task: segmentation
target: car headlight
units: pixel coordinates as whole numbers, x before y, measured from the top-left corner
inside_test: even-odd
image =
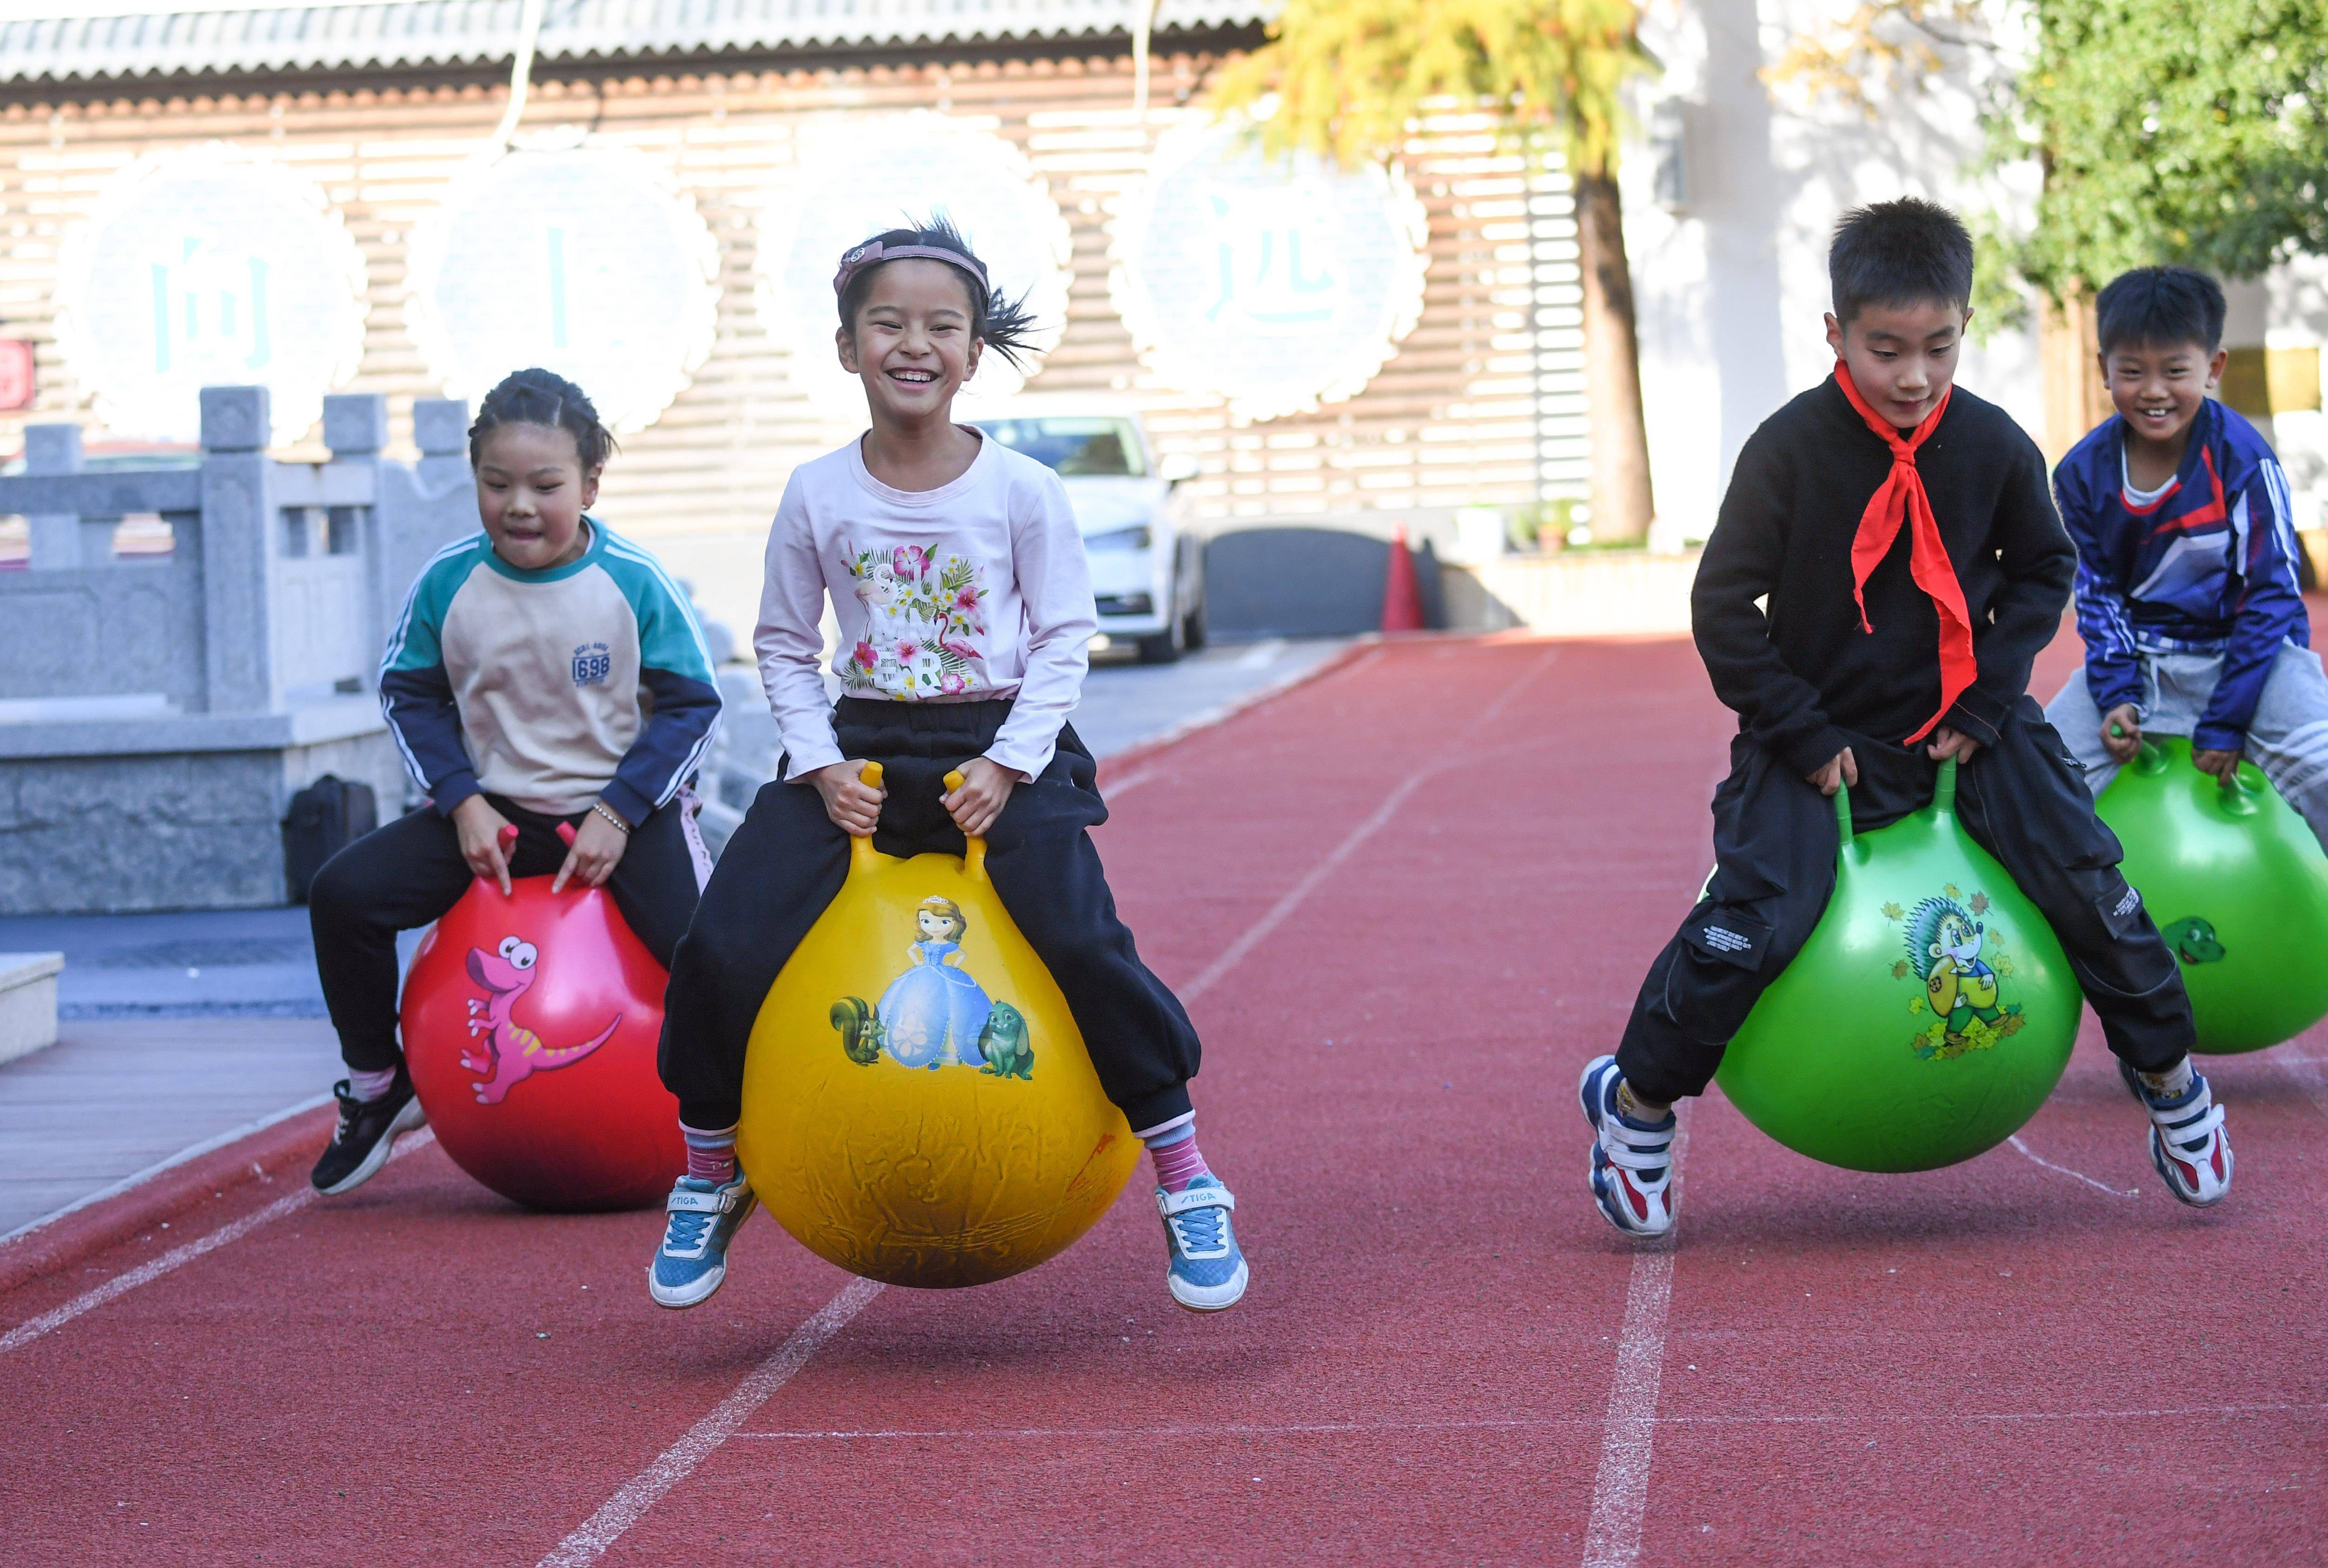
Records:
[[[1143,524],[1110,530],[1086,535],[1084,540],[1087,551],[1094,552],[1139,551],[1149,549],[1153,539],[1150,526]]]

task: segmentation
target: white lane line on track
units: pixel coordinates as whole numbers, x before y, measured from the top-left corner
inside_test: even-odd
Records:
[[[332,1103],[333,1097],[327,1093],[296,1103],[187,1147],[150,1166],[0,1235],[0,1247],[11,1244],[78,1211],[118,1196],[192,1160],[266,1130],[293,1117]]]
[[[886,1288],[881,1283],[859,1278],[850,1282],[676,1443],[618,1491],[585,1523],[540,1561],[540,1568],[575,1568],[595,1562],[668,1492],[737,1432],[736,1429],[800,1371],[809,1359]]]
[[[734,1441],[812,1442],[872,1441],[1098,1439],[1149,1441],[1157,1438],[1333,1435],[1527,1431],[1600,1427],[1601,1417],[1546,1417],[1436,1422],[1377,1422],[1084,1428],[808,1430],[737,1432]],[[1901,1414],[1772,1414],[1655,1417],[1657,1426],[1835,1425],[2065,1422],[2144,1419],[2224,1419],[2261,1414],[2311,1414],[2328,1412],[2328,1403],[2259,1404],[2125,1410],[2080,1410],[2052,1412],[1920,1412]]]
[[[2018,1134],[2012,1134],[2007,1141],[2015,1150],[2040,1167],[2071,1178],[2098,1191],[2114,1196],[2137,1199],[2141,1195],[2140,1189],[2119,1189],[2076,1170],[2051,1161],[2037,1154],[2025,1144]]]
[[[0,1355],[14,1350],[141,1286],[174,1272],[190,1263],[258,1229],[314,1203],[321,1195],[310,1185],[302,1188],[192,1242],[184,1244],[114,1278],[47,1313],[23,1323],[0,1337]],[[433,1131],[424,1128],[399,1140],[390,1154],[390,1163],[434,1142]]]
[[[1401,780],[1362,822],[1312,868],[1212,962],[1177,991],[1184,1004],[1194,1002],[1226,975],[1301,906],[1316,889],[1390,821],[1416,789],[1442,774],[1470,764],[1470,758],[1450,755]],[[1457,753],[1503,710],[1515,697],[1558,658],[1556,653],[1548,653],[1533,662],[1447,746],[1448,753]]]
[[[1584,1568],[1631,1568],[1638,1557],[1648,1490],[1674,1264],[1674,1233],[1641,1247],[1634,1255],[1614,1375],[1604,1417],[1603,1444],[1597,1470],[1582,1560]],[[1672,1150],[1674,1180],[1678,1184],[1688,1131],[1687,1105],[1677,1107],[1677,1124]]]

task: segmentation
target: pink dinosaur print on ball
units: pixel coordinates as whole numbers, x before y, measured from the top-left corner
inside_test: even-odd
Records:
[[[513,1007],[538,978],[538,953],[534,945],[512,934],[503,939],[496,953],[472,947],[465,964],[471,979],[490,994],[485,1000],[470,1000],[468,1028],[473,1039],[483,1036],[485,1056],[474,1057],[466,1047],[459,1057],[461,1066],[483,1079],[474,1084],[480,1104],[498,1104],[514,1085],[534,1073],[570,1066],[595,1051],[613,1036],[623,1019],[619,1012],[596,1037],[580,1045],[563,1048],[548,1047],[534,1032],[512,1022]]]

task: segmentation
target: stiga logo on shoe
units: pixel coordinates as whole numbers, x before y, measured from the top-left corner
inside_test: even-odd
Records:
[[[578,644],[572,654],[571,670],[573,684],[578,686],[605,683],[611,673],[611,654],[608,645],[601,641]]]

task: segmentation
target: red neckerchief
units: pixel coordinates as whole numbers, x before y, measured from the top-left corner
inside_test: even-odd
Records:
[[[1970,622],[1963,592],[1939,534],[1938,524],[1915,461],[1916,451],[1934,431],[1945,413],[1953,387],[1907,438],[1872,408],[1856,388],[1846,364],[1837,360],[1835,383],[1869,427],[1887,444],[1893,456],[1889,476],[1868,501],[1851,548],[1854,593],[1863,630],[1873,632],[1864,608],[1863,584],[1893,544],[1904,519],[1911,527],[1911,577],[1933,601],[1938,615],[1941,699],[1938,711],[1902,744],[1911,746],[1926,738],[1978,674]]]

